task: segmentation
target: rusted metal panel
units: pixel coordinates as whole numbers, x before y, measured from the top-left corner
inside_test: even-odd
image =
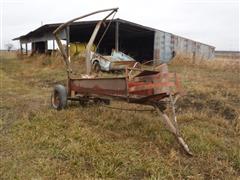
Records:
[[[187,54],[191,55],[193,51],[193,41],[189,40],[187,40]]]
[[[155,64],[157,64],[167,62],[171,59],[172,59],[174,46],[174,42],[172,38],[172,34],[165,32],[159,31],[155,31],[154,46],[154,56]]]
[[[197,52],[196,50],[197,54],[198,59],[199,58],[206,59],[210,59],[214,57],[214,50],[210,47],[204,44],[198,43],[197,44]]]
[[[165,61],[165,33],[164,32],[160,32],[160,53],[161,51],[160,56],[161,62]]]
[[[173,45],[171,40],[172,38],[170,33],[164,33],[165,37],[164,35],[165,39],[164,46],[164,58],[163,62],[167,62],[172,59],[172,53]]]
[[[169,62],[173,57],[175,54],[179,54],[192,58],[196,58],[196,57],[200,58],[209,59],[214,57],[214,47],[209,46],[195,41],[168,33],[160,31],[156,31],[155,33],[154,46],[154,55],[155,63],[157,64],[165,62]]]
[[[214,57],[214,50],[215,48],[211,46],[194,41],[189,39],[174,35],[172,35],[173,43],[173,52],[174,50],[175,54],[179,54],[193,58],[197,57],[200,58],[210,59]]]
[[[177,35],[175,39],[177,39],[178,44],[175,50],[175,52],[179,54],[180,52],[180,54],[185,53],[186,53],[186,40],[185,39],[178,36]]]
[[[68,85],[70,95],[81,94],[85,96],[92,95],[104,95],[109,97],[113,97],[132,98],[135,96],[139,96],[139,97],[152,95],[157,94],[165,93],[169,94],[171,92],[180,92],[180,86],[177,77],[175,73],[168,73],[168,70],[166,64],[162,64],[159,68],[161,68],[157,71],[151,71],[141,70],[137,75],[132,78],[127,77],[111,78],[98,78],[82,79],[84,78],[78,79],[69,79],[69,87]]]
[[[132,92],[144,90],[157,88],[162,87],[174,87],[175,85],[175,83],[173,82],[166,82],[152,83],[140,82],[136,84],[134,84],[134,86],[129,88],[129,91]],[[161,93],[165,93],[164,91]]]
[[[126,86],[126,82],[125,78],[96,78],[92,79],[70,79],[70,84],[69,88],[77,93],[84,94],[86,95],[90,93],[93,94],[101,95],[116,96],[121,96],[126,95],[126,91],[127,87]]]

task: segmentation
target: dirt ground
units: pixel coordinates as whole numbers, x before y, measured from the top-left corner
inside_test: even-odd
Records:
[[[177,108],[178,120],[181,131],[190,148],[194,152],[194,157],[189,157],[183,152],[173,136],[162,125],[156,113],[152,112],[133,112],[109,109],[100,105],[90,105],[83,107],[76,103],[69,104],[67,109],[60,111],[53,110],[50,106],[50,94],[55,84],[66,84],[66,75],[60,57],[39,56],[20,58],[14,54],[2,53],[1,57],[0,74],[1,85],[0,92],[0,114],[0,175],[1,179],[82,179],[95,178],[140,179],[239,179],[240,175],[240,87],[240,65],[238,61],[218,60],[209,62],[201,61],[192,63],[190,59],[176,58],[169,66],[171,71],[175,71],[181,75],[182,83],[187,94],[178,101]],[[111,106],[129,108],[142,108],[138,106],[120,102],[113,102]],[[84,72],[83,63],[79,62],[80,71]]]

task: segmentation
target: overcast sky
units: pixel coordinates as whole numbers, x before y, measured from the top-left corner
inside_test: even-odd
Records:
[[[96,10],[114,7],[120,7],[119,11],[116,16],[116,17],[172,33],[215,46],[219,50],[239,50],[239,18],[240,0],[165,0],[167,1],[154,0],[73,0],[0,0],[0,48],[4,48],[5,43],[14,43],[15,48],[18,48],[18,42],[11,42],[13,38],[23,35],[37,28],[43,24],[63,22],[73,18]],[[102,16],[94,16],[90,20],[98,19]]]

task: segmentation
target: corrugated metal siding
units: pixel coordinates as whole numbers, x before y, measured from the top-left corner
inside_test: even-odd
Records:
[[[154,59],[154,63],[156,64],[160,64],[160,59],[161,61],[160,55],[161,43],[160,41],[161,35],[162,34],[156,31],[154,37],[154,56],[153,54]]]
[[[193,58],[195,57],[198,58],[210,59],[214,57],[214,47],[204,44],[188,39],[165,32],[156,30],[155,32],[154,43],[154,55],[155,63],[158,64],[161,62],[169,62],[172,58],[174,53],[175,54],[180,54]]]
[[[171,41],[172,37],[173,36],[169,33],[164,33],[165,38],[165,42],[163,42],[164,46],[165,46],[164,49],[164,61],[166,62],[170,61],[168,60],[171,59],[173,54],[173,42]]]
[[[164,32],[160,31],[156,31],[155,33],[154,42],[154,59],[156,60],[155,63],[157,64],[161,62],[167,62],[171,59],[173,54],[174,44],[172,39],[172,35],[169,33]]]

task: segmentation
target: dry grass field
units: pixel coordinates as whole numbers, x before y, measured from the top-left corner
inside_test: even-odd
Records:
[[[194,156],[190,157],[184,154],[174,137],[168,132],[160,122],[159,117],[153,112],[134,112],[114,110],[99,105],[79,106],[77,102],[70,104],[67,109],[60,111],[53,110],[50,106],[50,94],[54,85],[60,83],[65,83],[65,72],[60,57],[39,56],[20,58],[13,54],[1,53],[0,78],[1,82],[0,95],[1,100],[0,107],[0,179],[86,179],[93,178],[134,179],[239,179],[240,175],[240,121],[239,117],[240,111],[240,61],[217,60],[213,61],[194,61],[186,58],[176,57],[170,65],[170,70],[178,72],[181,76],[183,87],[188,94],[178,102],[177,112],[180,129]],[[135,105],[119,102],[112,102],[113,107],[137,108]],[[84,71],[83,67],[80,71]]]

